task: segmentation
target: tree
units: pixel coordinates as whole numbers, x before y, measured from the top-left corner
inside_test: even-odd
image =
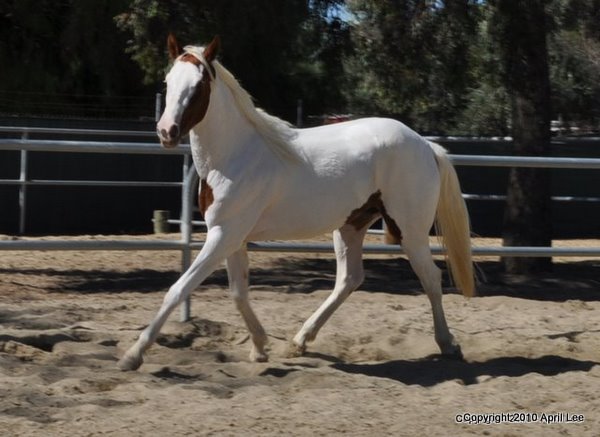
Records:
[[[492,21],[492,15],[493,9],[486,4],[480,4],[477,9],[477,30],[470,46],[470,74],[471,80],[467,87],[466,101],[464,110],[456,119],[457,124],[453,131],[460,135],[493,136],[509,136],[510,102],[500,72],[499,66],[501,62],[498,51],[489,29],[489,25]]]
[[[503,81],[511,101],[511,119],[514,155],[543,156],[548,155],[550,144],[551,95],[550,90],[547,41],[548,29],[544,0],[513,1],[509,0],[492,0],[494,10],[492,31],[500,54]],[[550,170],[531,168],[514,168],[510,171],[504,222],[503,241],[506,246],[550,246],[552,239],[550,184]],[[548,270],[551,265],[551,258],[508,258],[503,259],[506,271],[513,273],[527,273],[537,270]]]
[[[125,114],[113,105],[112,97],[138,95],[147,91],[141,85],[140,71],[124,52],[125,39],[116,28],[113,17],[125,8],[129,0],[97,0],[84,2],[69,0],[59,2],[47,0],[7,0],[0,4],[0,81],[0,103],[5,104],[3,110],[13,113],[32,112],[51,114],[66,113],[73,114],[75,107],[79,110],[79,115],[90,115],[89,111],[103,107],[102,99],[108,99],[105,106],[112,116]],[[81,102],[82,95],[96,95],[95,102]],[[152,114],[151,99],[147,114]]]
[[[149,84],[162,81],[167,65],[165,46],[166,36],[169,31],[175,32],[181,41],[198,45],[211,40],[214,35],[220,34],[222,42],[221,60],[241,81],[243,85],[257,100],[259,105],[272,113],[294,121],[297,99],[302,98],[312,109],[322,106],[323,95],[319,95],[319,88],[335,74],[335,65],[325,59],[331,39],[323,38],[328,35],[339,36],[341,32],[335,32],[336,19],[327,21],[323,15],[341,1],[327,0],[288,0],[284,1],[254,0],[132,0],[130,9],[116,18],[120,28],[131,35],[129,51],[134,59],[146,73],[145,79]],[[330,86],[321,88],[335,96],[335,88]]]
[[[582,128],[597,129],[600,121],[600,56],[600,0],[555,0],[552,4],[552,23],[553,31],[549,41],[550,63],[550,74],[553,92],[553,104],[557,114],[567,125],[574,124]]]
[[[350,49],[350,26],[340,15],[345,12],[341,7],[343,1],[337,0],[310,1],[310,15],[303,25],[300,33],[297,38],[297,44],[303,47],[302,53],[294,62],[292,68],[293,73],[302,89],[302,96],[305,112],[309,114],[319,115],[325,113],[338,113],[347,111],[347,105],[344,92],[346,82],[345,79],[344,60]]]
[[[353,54],[347,61],[348,89],[348,98],[353,112],[387,114],[401,119],[422,132],[435,133],[444,133],[454,125],[456,116],[465,108],[468,85],[472,80],[470,72],[470,46],[476,30],[477,1],[468,0],[444,1],[422,0],[350,0],[347,5],[357,19],[351,30],[351,36],[354,47]]]

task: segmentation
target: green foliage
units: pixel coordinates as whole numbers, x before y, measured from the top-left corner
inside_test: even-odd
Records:
[[[449,133],[462,135],[465,134],[483,137],[488,136],[509,136],[508,121],[510,118],[510,105],[507,94],[504,88],[490,85],[489,83],[483,82],[476,88],[470,90],[467,96],[467,100],[466,107],[457,119],[457,125],[454,129],[450,129]]]
[[[455,118],[465,107],[467,90],[472,80],[470,66],[470,46],[475,34],[477,13],[476,3],[468,0],[446,1],[415,0],[393,1],[351,0],[347,4],[358,20],[352,29],[352,40],[354,44],[354,54],[346,61],[347,73],[351,82],[355,83],[355,88],[349,88],[348,98],[353,109],[358,112],[374,112],[388,114],[399,117],[422,131],[433,133],[445,132],[454,124]]]
[[[200,44],[208,42],[214,35],[219,34],[222,41],[221,61],[234,72],[260,105],[280,116],[294,120],[297,99],[303,98],[310,110],[320,110],[327,105],[324,97],[336,98],[337,89],[327,83],[335,75],[339,57],[336,40],[344,37],[341,21],[327,18],[326,13],[339,2],[328,0],[315,1],[297,0],[278,1],[264,0],[133,0],[128,11],[117,17],[118,26],[131,35],[128,50],[144,71],[146,83],[155,83],[162,80],[167,64],[165,45],[167,32],[173,31],[182,42]]]
[[[183,43],[203,44],[219,33],[223,42],[221,61],[237,75],[262,107],[289,120],[295,120],[296,101],[302,98],[305,114],[316,115],[330,112],[394,116],[427,133],[501,135],[508,133],[510,111],[494,20],[495,0],[162,0],[4,0],[0,5],[0,111],[17,113],[27,111],[54,112],[47,102],[54,99],[60,107],[81,105],[83,116],[89,112],[79,95],[95,95],[95,105],[123,95],[148,96],[141,111],[151,115],[154,92],[163,90],[162,80],[168,65],[165,43],[167,32],[174,31]],[[600,112],[600,0],[553,0],[545,2],[551,34],[548,40],[553,116],[574,125],[598,127]],[[113,104],[107,115],[122,115]]]
[[[458,134],[466,134],[480,136],[509,136],[510,105],[507,92],[502,82],[501,71],[501,61],[496,41],[491,37],[489,25],[493,10],[487,5],[479,6],[478,15],[478,24],[475,36],[470,46],[470,67],[472,81],[467,88],[466,104],[464,110],[457,116],[456,125],[449,133]]]
[[[600,55],[600,0],[564,0],[555,2],[554,8],[555,24],[555,30],[549,43],[550,59],[550,67],[553,95],[553,105],[557,117],[561,118],[566,124],[577,124],[584,128],[597,128],[600,120]]]
[[[0,110],[13,113],[26,112],[59,113],[78,103],[79,94],[91,94],[106,97],[138,94],[142,91],[139,70],[123,51],[124,37],[118,31],[112,18],[126,7],[128,0],[93,0],[85,1],[67,0],[59,2],[48,0],[5,0],[0,6]],[[79,115],[89,115],[85,104],[81,104]],[[116,110],[108,107],[108,111]]]
[[[505,135],[509,133],[510,111],[501,50],[511,49],[500,42],[511,35],[498,35],[500,27],[495,1],[363,0],[350,0],[346,3],[356,18],[352,31],[353,54],[345,59],[348,102],[352,111],[362,114],[386,114],[400,118],[424,132],[452,134]],[[554,118],[560,118],[567,122],[597,128],[600,115],[600,0],[553,0],[545,4],[550,23],[549,57]],[[515,27],[514,32],[528,32],[527,28]],[[506,7],[516,7],[510,1]]]

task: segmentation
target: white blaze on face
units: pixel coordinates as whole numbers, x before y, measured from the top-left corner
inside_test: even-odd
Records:
[[[169,73],[167,75],[165,81],[167,85],[166,102],[165,110],[157,124],[157,132],[162,144],[168,147],[172,147],[178,143],[180,139],[180,130],[181,118],[189,102],[202,78],[202,69],[191,63],[176,61]]]

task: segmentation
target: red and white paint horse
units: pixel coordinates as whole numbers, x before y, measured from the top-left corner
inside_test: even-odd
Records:
[[[192,265],[169,290],[157,315],[119,362],[122,370],[137,369],[143,362],[143,353],[155,340],[170,313],[225,260],[233,299],[249,330],[253,344],[250,359],[265,362],[267,335],[248,302],[248,262],[246,242],[256,240],[311,238],[332,231],[337,261],[337,276],[333,292],[304,324],[292,341],[301,353],[337,308],[363,281],[362,244],[368,227],[381,216],[401,243],[431,302],[436,340],[443,354],[460,355],[460,348],[449,331],[442,306],[441,273],[434,263],[429,246],[429,232],[435,219],[443,236],[454,281],[466,296],[474,292],[468,216],[455,172],[443,148],[428,141],[398,121],[379,118],[369,118],[309,129],[294,129],[286,123],[255,108],[250,96],[215,58],[219,48],[218,37],[206,48],[187,46],[183,51],[171,35],[168,40],[169,52],[174,63],[166,78],[167,87],[166,108],[157,126],[160,141],[166,147],[175,147],[189,131],[194,162],[201,179],[200,205],[208,227],[205,244]]]

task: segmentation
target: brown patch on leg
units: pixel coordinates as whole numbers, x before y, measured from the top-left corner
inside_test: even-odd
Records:
[[[199,208],[202,215],[204,217],[206,210],[211,206],[214,201],[213,191],[212,189],[205,179],[202,179],[200,183],[199,204]]]
[[[384,212],[382,215],[385,223],[384,234],[384,242],[387,244],[396,244],[400,245],[402,242],[402,235],[400,230],[395,221],[388,215]]]
[[[363,206],[352,211],[346,220],[345,224],[349,224],[357,230],[363,229],[366,226],[375,218],[381,215],[381,209],[382,205],[381,198],[381,192],[379,191],[371,195]]]
[[[371,195],[363,206],[352,211],[348,217],[345,223],[351,225],[357,230],[363,229],[366,226],[374,219],[380,216],[384,219],[386,226],[386,231],[385,242],[389,244],[400,244],[402,239],[401,231],[394,220],[387,214],[385,207],[381,199],[381,192],[377,191]]]

